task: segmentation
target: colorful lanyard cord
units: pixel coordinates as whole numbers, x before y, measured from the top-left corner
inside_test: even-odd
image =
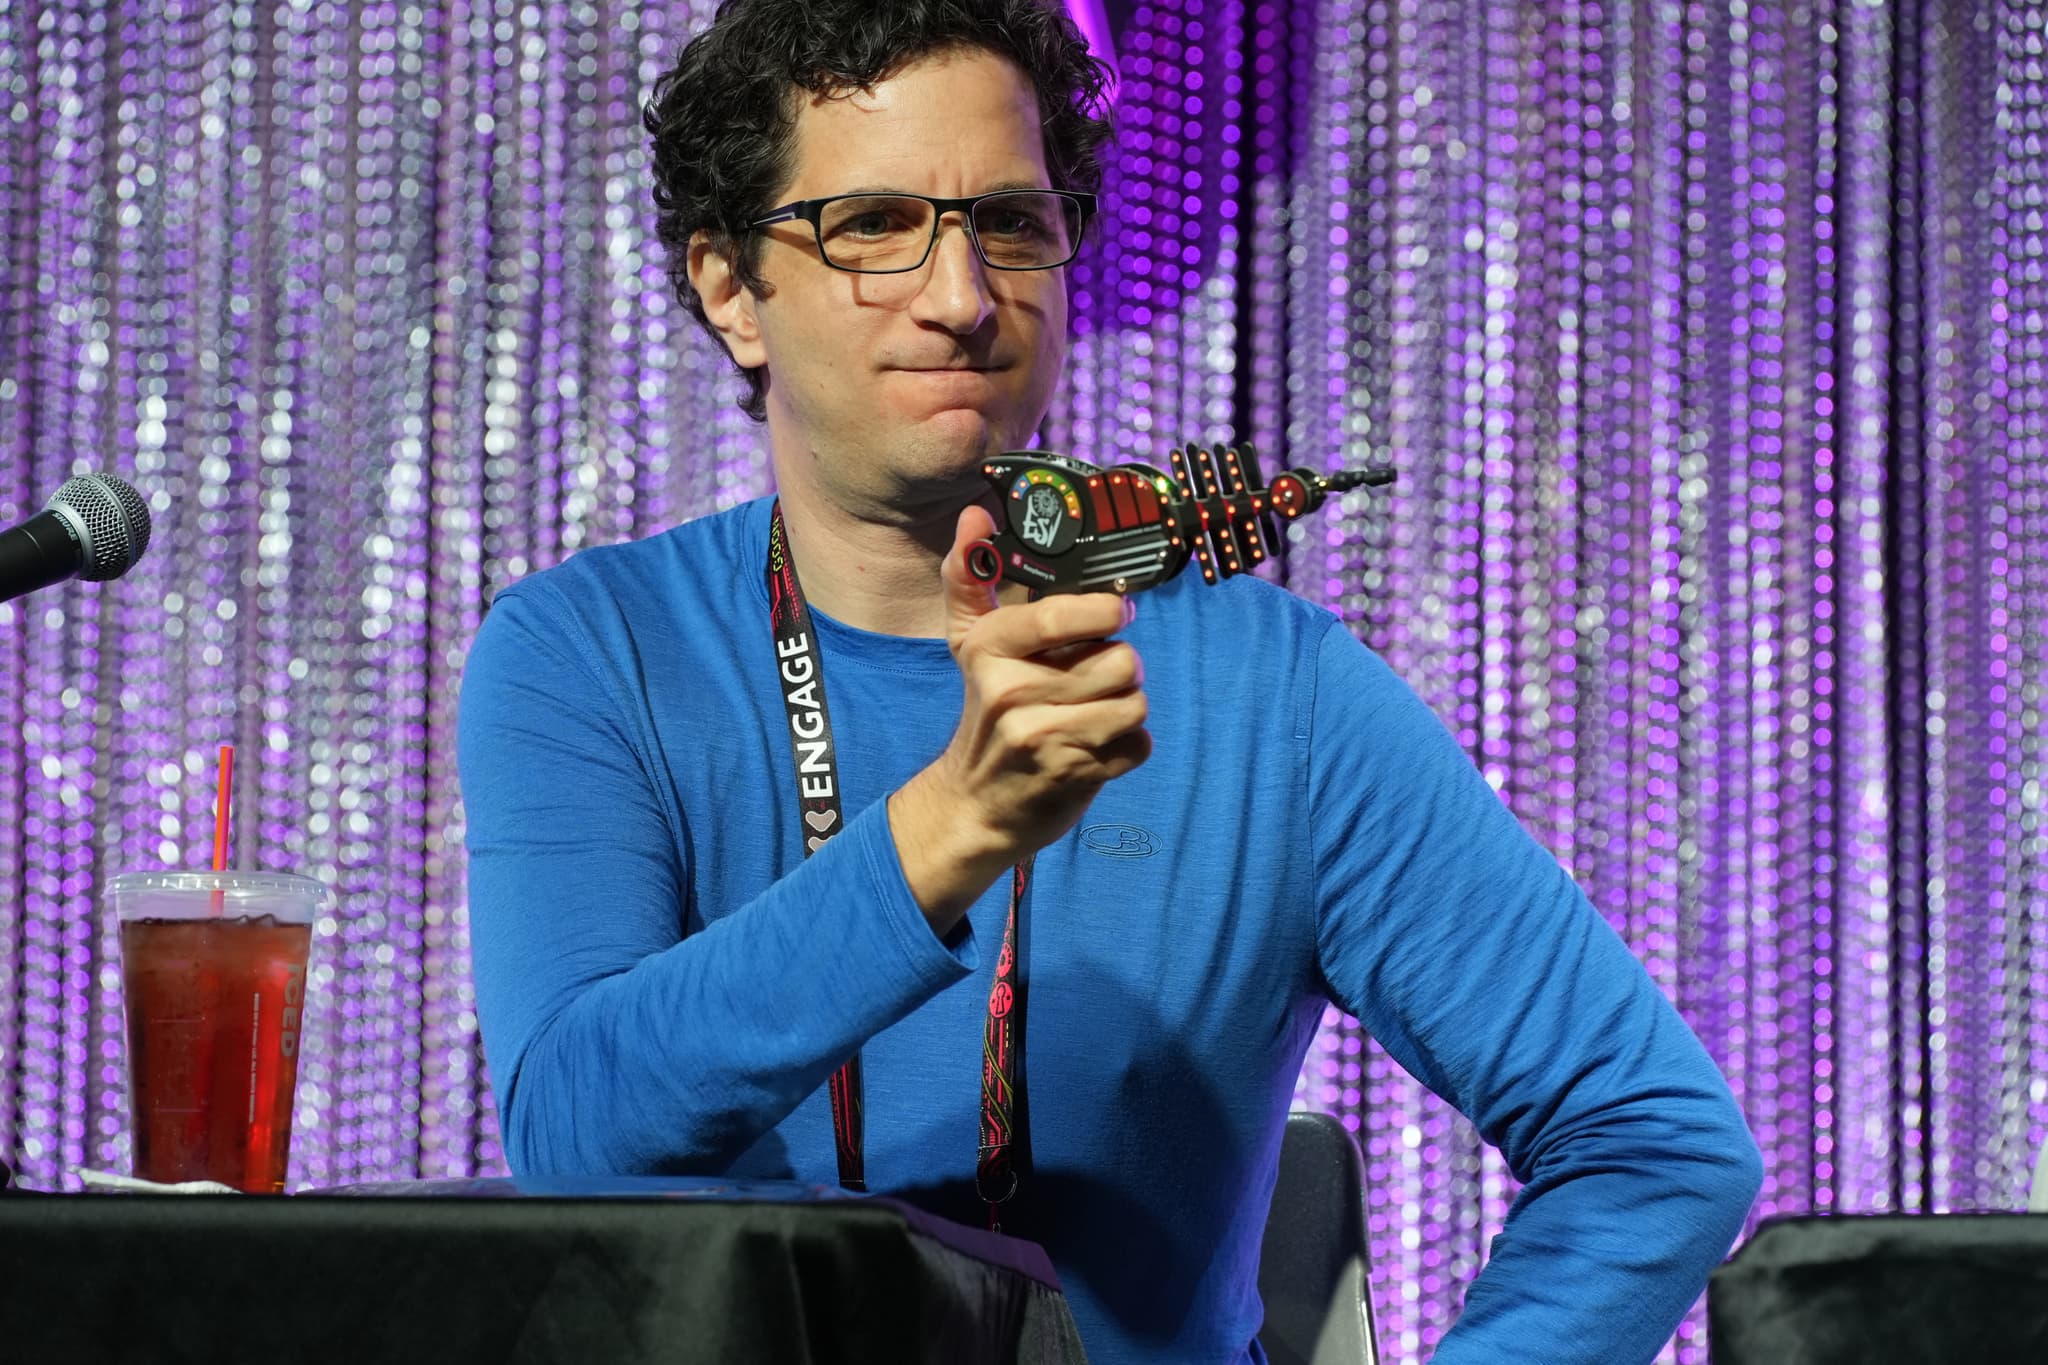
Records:
[[[771,515],[767,581],[777,669],[790,733],[805,857],[817,852],[843,825],[834,743],[822,678],[822,660],[790,555],[778,501]],[[1030,876],[1030,858],[1014,867],[1004,936],[988,998],[984,1037],[976,1187],[989,1209],[990,1229],[998,1229],[998,1212],[1019,1190],[1029,1134],[1017,1081],[1023,1038],[1026,992],[1016,949],[1020,914]],[[849,1190],[864,1191],[864,1115],[861,1058],[857,1051],[832,1076],[829,1087],[840,1183]]]

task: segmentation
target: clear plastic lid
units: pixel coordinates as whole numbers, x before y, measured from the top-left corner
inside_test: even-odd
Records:
[[[107,879],[102,896],[120,919],[176,919],[214,916],[253,917],[267,915],[289,923],[307,923],[335,906],[335,895],[325,883],[299,875],[238,870],[216,871],[127,872]]]

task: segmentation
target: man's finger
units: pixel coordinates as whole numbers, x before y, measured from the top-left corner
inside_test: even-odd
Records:
[[[1058,647],[1035,656],[1034,662],[1056,668],[1060,679],[1058,690],[1061,701],[1086,701],[1142,688],[1144,679],[1142,661],[1128,641],[1097,640]]]
[[[1111,592],[1052,596],[1027,604],[1019,604],[988,623],[978,637],[978,649],[988,654],[1012,658],[1026,658],[1073,644],[1107,639],[1130,620],[1129,600]]]
[[[947,639],[957,648],[969,629],[980,619],[996,609],[997,603],[996,584],[979,582],[967,571],[967,550],[976,541],[992,538],[996,529],[991,515],[981,506],[972,504],[962,510],[956,524],[955,540],[942,565],[947,611]]]

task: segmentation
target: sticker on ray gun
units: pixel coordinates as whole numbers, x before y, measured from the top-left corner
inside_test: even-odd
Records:
[[[1108,591],[1131,594],[1170,580],[1193,561],[1209,583],[1250,570],[1270,556],[1279,520],[1292,520],[1320,508],[1331,495],[1355,488],[1384,486],[1396,478],[1392,468],[1326,473],[1290,468],[1264,484],[1253,448],[1248,444],[1208,448],[1192,445],[1170,452],[1171,474],[1136,462],[1104,467],[1052,451],[1008,451],[985,462],[982,472],[997,496],[999,527],[994,535],[967,548],[967,571],[980,582],[1020,582],[1042,594]]]

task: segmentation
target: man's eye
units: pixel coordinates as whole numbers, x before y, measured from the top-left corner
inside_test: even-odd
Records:
[[[826,219],[827,234],[835,238],[871,242],[901,235],[912,230],[908,214],[888,206],[851,206]]]
[[[842,229],[846,235],[872,237],[881,236],[897,229],[897,225],[886,214],[879,212],[869,212],[858,216],[849,221]]]
[[[1018,240],[1040,240],[1050,235],[1047,226],[1039,219],[1026,213],[1011,211],[1000,211],[989,215],[989,220],[981,230],[989,235]]]

